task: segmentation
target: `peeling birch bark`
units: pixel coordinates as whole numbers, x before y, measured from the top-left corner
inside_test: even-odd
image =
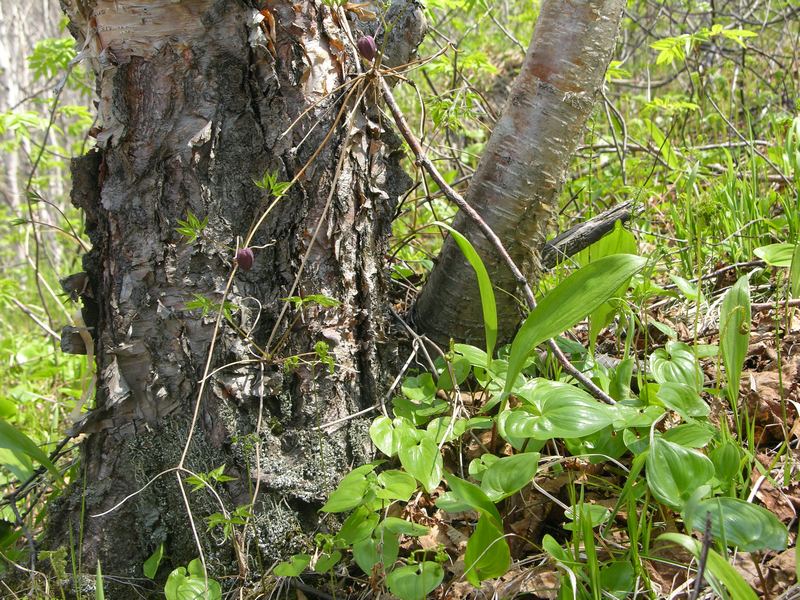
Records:
[[[395,360],[388,319],[384,256],[396,200],[410,182],[399,166],[399,142],[392,132],[368,130],[366,117],[351,97],[344,112],[357,111],[349,128],[337,119],[345,97],[329,93],[355,75],[355,57],[339,19],[322,2],[270,0],[265,5],[274,28],[262,26],[264,4],[241,0],[62,0],[72,31],[96,72],[99,97],[98,151],[74,161],[73,203],[84,209],[93,247],[83,262],[89,286],[83,297],[88,326],[94,327],[98,380],[96,405],[83,422],[82,472],[86,475],[52,507],[48,536],[66,543],[81,531],[83,564],[92,569],[99,558],[105,575],[140,578],[143,561],[163,542],[174,569],[198,555],[174,475],[161,478],[118,509],[96,519],[164,470],[179,464],[214,328],[214,317],[186,306],[198,296],[219,304],[237,244],[271,201],[253,182],[272,171],[284,182],[302,173],[286,197],[276,205],[253,240],[255,260],[251,270],[238,270],[228,301],[234,304],[236,325],[262,347],[273,339],[267,360],[233,328],[222,323],[186,466],[201,473],[223,466],[235,480],[217,487],[229,510],[248,503],[257,481],[260,485],[249,543],[250,559],[265,564],[309,546],[307,534],[319,527],[319,503],[351,466],[370,460],[369,417],[350,420],[332,432],[319,427],[373,405],[391,381],[385,366]],[[189,499],[208,563],[229,574],[233,560],[230,543],[220,543],[218,531],[207,533],[203,518],[220,510],[211,494],[194,492]],[[309,305],[281,316],[286,297],[320,294],[339,300],[337,307]],[[190,212],[209,223],[196,243],[187,243],[175,229]],[[334,363],[333,372],[313,357],[322,343]]]
[[[568,163],[579,141],[613,50],[624,3],[620,0],[545,0],[521,71],[514,83],[507,103],[494,129],[469,188],[466,197],[505,244],[509,253],[532,283],[541,270],[540,251],[546,240],[546,232],[557,211],[557,196]],[[483,321],[478,287],[474,272],[453,241],[448,238],[413,310],[413,321],[422,333],[445,345],[450,338],[479,344],[483,339]],[[463,215],[458,214],[454,224],[473,244],[486,265],[496,289],[500,339],[508,339],[521,319],[520,303],[515,299],[516,281],[480,230]]]

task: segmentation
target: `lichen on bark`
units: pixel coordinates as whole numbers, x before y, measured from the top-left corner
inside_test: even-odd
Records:
[[[372,452],[364,417],[327,430],[321,426],[372,405],[387,386],[395,352],[388,331],[384,255],[395,204],[408,179],[399,167],[398,141],[389,131],[369,132],[361,104],[331,90],[357,76],[356,57],[340,17],[322,3],[271,0],[264,6],[245,1],[137,2],[130,0],[63,0],[72,31],[95,70],[99,100],[97,150],[75,163],[73,202],[85,210],[93,248],[84,261],[90,284],[85,296],[95,303],[94,327],[98,378],[97,402],[80,426],[83,437],[79,480],[52,506],[48,535],[54,544],[82,534],[83,565],[103,564],[103,572],[123,580],[141,576],[142,562],[162,542],[170,559],[164,569],[184,564],[198,553],[174,474],[156,476],[180,463],[202,377],[208,376],[185,467],[203,473],[223,465],[234,480],[217,487],[228,510],[249,503],[257,481],[259,487],[250,539],[239,541],[262,565],[308,545],[306,535],[323,526],[317,511],[327,492],[353,464],[368,461]],[[236,325],[215,330],[215,315],[190,308],[198,296],[219,305],[237,245],[273,199],[253,183],[267,171],[296,182],[253,237],[254,267],[237,273],[228,296]],[[221,543],[219,530],[207,531],[202,519],[221,510],[213,496],[203,491],[190,494],[191,509],[210,568],[229,574],[235,562],[231,542]],[[189,244],[175,229],[190,212],[209,222],[197,240]],[[321,294],[338,300],[335,306],[310,305],[284,312],[285,297]],[[333,371],[311,358],[321,342],[334,361]],[[208,374],[205,363],[213,336],[217,336]],[[355,112],[347,127],[338,115]],[[263,9],[275,27],[265,27]]]

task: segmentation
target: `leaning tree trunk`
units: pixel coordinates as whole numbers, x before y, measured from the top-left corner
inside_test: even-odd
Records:
[[[383,257],[395,204],[408,179],[400,170],[397,138],[383,129],[367,105],[376,93],[361,94],[366,79],[352,83],[359,68],[348,31],[361,24],[341,9],[334,14],[321,2],[222,0],[62,0],[74,33],[96,70],[99,95],[98,150],[74,162],[73,202],[84,209],[93,248],[84,261],[88,284],[81,288],[87,327],[93,328],[98,377],[96,405],[84,422],[80,478],[53,509],[48,535],[63,542],[82,540],[80,555],[88,569],[99,559],[105,575],[141,577],[143,560],[163,542],[172,567],[199,555],[174,472],[152,479],[181,463],[197,400],[200,405],[184,467],[202,473],[226,465],[225,474],[236,478],[217,487],[228,510],[250,503],[258,484],[252,534],[238,546],[265,565],[303,547],[307,534],[320,527],[319,503],[346,470],[371,456],[366,421],[344,418],[374,403],[385,387],[393,350],[389,335]],[[251,270],[241,259],[227,298],[233,308],[217,333],[215,323],[238,241],[262,216],[275,198],[253,183],[267,172],[295,183],[264,219],[251,244],[255,259]],[[233,563],[232,543],[221,543],[221,529],[206,533],[205,517],[222,510],[206,490],[189,494],[191,510],[209,566]],[[190,213],[208,222],[195,242],[175,231]],[[422,15],[411,1],[399,27],[408,30]],[[339,304],[309,302],[287,306],[287,296],[334,298]],[[207,374],[206,361],[213,339],[215,344]],[[119,502],[140,489],[141,493],[114,509]]]
[[[580,139],[584,125],[591,112],[613,49],[625,0],[544,0],[522,70],[514,83],[502,116],[495,127],[465,197],[498,236],[530,282],[535,282],[541,270],[540,251],[546,240],[546,231],[557,211],[558,192],[568,163]],[[448,239],[414,308],[413,321],[420,330],[445,345],[450,337],[472,343],[483,339],[483,321],[478,285],[472,269],[452,239]],[[521,302],[514,297],[517,282],[489,241],[464,214],[459,213],[453,226],[470,240],[481,256],[496,288],[499,336],[507,339],[519,322]]]

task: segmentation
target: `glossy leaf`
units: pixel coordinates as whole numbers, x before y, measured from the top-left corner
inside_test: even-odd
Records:
[[[689,345],[681,342],[669,341],[664,348],[655,350],[650,357],[650,368],[653,376],[658,383],[682,383],[691,387],[698,392],[702,390],[703,375],[694,352]]]
[[[737,401],[742,370],[750,339],[751,309],[748,277],[744,274],[724,296],[720,310],[720,343],[723,361],[727,377],[727,388],[729,400],[733,403]]]
[[[374,462],[357,468],[346,475],[340,482],[336,489],[330,494],[326,503],[320,510],[324,512],[336,513],[350,510],[361,504],[369,488],[369,484],[365,476],[374,470],[377,465]]]
[[[444,580],[444,570],[440,564],[430,561],[426,561],[415,565],[408,565],[397,568],[388,575],[386,580],[390,591],[401,600],[422,600]]]
[[[763,260],[769,265],[775,267],[790,267],[795,249],[795,245],[790,243],[778,243],[759,247],[754,250],[754,254]]]
[[[143,571],[145,576],[149,579],[154,579],[164,554],[164,545],[162,542],[146,561],[143,563]]]
[[[730,546],[736,546],[741,551],[749,552],[762,551],[769,549],[779,551],[785,549],[787,545],[788,531],[773,513],[762,507],[736,498],[724,497],[706,499],[691,507],[691,514],[687,514],[687,525],[699,531],[704,530],[706,513],[711,513],[711,530],[714,538]]]
[[[532,481],[538,469],[539,453],[523,453],[501,458],[489,466],[483,473],[480,487],[491,501],[497,502],[517,492]]]
[[[512,343],[504,393],[510,392],[516,378],[523,368],[526,360],[535,347],[545,341],[558,335],[571,327],[612,297],[623,284],[646,264],[646,259],[635,255],[619,254],[601,258],[580,269],[569,276],[543,298],[527,317],[520,328]]]
[[[4,448],[15,454],[20,454],[31,458],[47,468],[47,470],[59,480],[61,480],[61,475],[50,460],[46,453],[39,448],[30,438],[4,420],[0,419],[0,448]]]
[[[467,238],[447,224],[440,222],[434,224],[449,231],[462,253],[473,268],[477,278],[484,322],[487,359],[491,361],[496,343],[498,327],[496,301],[490,276],[477,252]]]
[[[399,551],[398,536],[387,531],[376,531],[376,535],[361,540],[353,545],[353,556],[356,562],[365,574],[370,574],[373,570],[374,566],[378,564],[382,565],[384,570],[389,567],[396,561]]]
[[[402,465],[406,471],[420,482],[429,494],[440,484],[443,473],[443,461],[438,447],[431,437],[426,435],[418,444],[401,448],[398,454]]]
[[[398,500],[404,502],[408,500],[417,488],[417,481],[412,475],[400,470],[386,470],[377,475],[377,481],[381,487],[375,491],[376,497],[382,499],[391,501]]]
[[[481,488],[469,482],[448,473],[445,478],[454,497],[459,501],[477,511],[482,515],[486,515],[490,518],[499,526],[502,522],[499,512],[495,505]]]
[[[465,576],[469,582],[478,587],[481,581],[498,577],[506,573],[510,565],[510,549],[503,535],[502,527],[487,514],[481,514],[475,530],[468,540],[464,558],[465,566]]]
[[[646,460],[647,476],[647,482],[654,496],[661,502],[674,508],[681,509],[694,491],[701,486],[707,484],[714,475],[714,467],[711,461],[704,455],[696,451],[688,449],[658,437],[652,441]]]
[[[699,395],[695,387],[682,383],[671,381],[666,381],[659,386],[656,396],[666,407],[676,412],[685,420],[689,420],[693,417],[704,417],[708,415],[710,411],[709,407],[702,399]]]

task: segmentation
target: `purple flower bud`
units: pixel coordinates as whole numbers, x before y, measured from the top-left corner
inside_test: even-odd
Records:
[[[370,61],[374,60],[377,53],[377,48],[375,40],[372,36],[367,35],[360,38],[357,42],[357,48],[362,57]]]
[[[252,267],[254,262],[254,254],[252,249],[248,247],[239,249],[236,253],[236,261],[240,268],[245,271],[249,271]]]

